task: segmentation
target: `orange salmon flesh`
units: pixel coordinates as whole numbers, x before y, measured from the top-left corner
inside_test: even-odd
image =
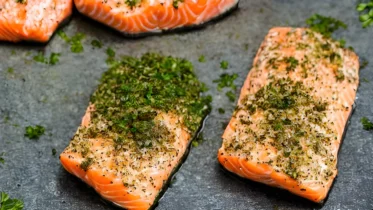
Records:
[[[52,0],[48,1],[26,0],[21,0],[17,1],[13,0],[0,0],[0,41],[5,41],[18,42],[24,40],[38,42],[47,42],[60,24],[72,14],[73,0]]]
[[[188,26],[200,25],[224,14],[238,5],[239,0],[190,0],[178,1],[177,5],[175,5],[175,0],[142,0],[138,5],[131,7],[123,1],[122,2],[111,0],[104,1],[92,0],[74,0],[77,9],[83,14],[89,17],[113,28],[125,34],[134,34],[155,33]]]
[[[308,29],[300,28],[274,28],[269,31],[254,60],[253,65],[242,88],[237,107],[222,137],[224,142],[218,152],[218,160],[223,167],[239,176],[269,185],[287,190],[292,193],[315,202],[321,202],[325,199],[332,184],[337,174],[337,156],[348,119],[352,111],[359,80],[359,59],[355,53],[340,46],[340,44]]]
[[[177,166],[180,162],[187,151],[191,139],[192,139],[186,128],[180,122],[182,119],[173,114],[160,112],[156,118],[157,121],[167,126],[169,130],[173,132],[173,136],[174,140],[168,146],[170,151],[160,152],[155,156],[148,154],[145,149],[141,154],[141,160],[137,159],[134,153],[139,151],[124,150],[120,152],[116,151],[113,139],[86,139],[83,135],[78,142],[71,142],[70,144],[60,156],[60,160],[64,168],[70,173],[76,176],[92,187],[105,199],[120,207],[131,210],[145,210],[150,208],[154,203],[158,195]],[[74,148],[75,144],[88,144],[89,148],[90,158],[97,160],[90,165],[87,170],[82,169],[81,165],[87,159],[82,157],[82,153]],[[86,127],[90,126],[91,114],[94,110],[94,105],[89,106],[76,135],[82,135],[80,129]]]

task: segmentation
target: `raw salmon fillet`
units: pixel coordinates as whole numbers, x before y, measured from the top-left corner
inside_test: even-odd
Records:
[[[73,2],[70,0],[51,0],[47,1],[29,0],[0,0],[0,41],[5,41],[18,42],[24,40],[38,42],[47,42],[60,24],[71,15]]]
[[[239,0],[134,0],[120,1],[108,0],[104,1],[98,0],[74,0],[77,9],[83,14],[91,18],[109,26],[124,34],[137,35],[151,34],[178,28],[194,26],[199,26],[223,15],[236,8],[237,8]]]
[[[125,209],[136,210],[149,209],[156,203],[171,177],[183,160],[193,137],[200,125],[209,108],[205,97],[199,96],[204,86],[196,80],[190,63],[183,60],[149,54],[139,59],[127,58],[121,64],[105,73],[99,86],[92,98],[81,125],[69,145],[60,156],[60,160],[65,169],[91,186],[105,199]],[[168,87],[164,86],[166,81]]]
[[[325,199],[337,173],[337,156],[348,119],[352,111],[359,80],[359,63],[357,55],[353,52],[343,48],[336,42],[308,29],[300,28],[274,28],[269,31],[256,56],[251,70],[243,86],[237,107],[223,135],[223,143],[218,152],[218,160],[224,168],[242,177],[266,184],[274,187],[278,187],[315,202],[321,202]]]

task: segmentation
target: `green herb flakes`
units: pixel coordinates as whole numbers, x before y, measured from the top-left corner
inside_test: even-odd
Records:
[[[229,91],[224,94],[228,97],[229,101],[234,102],[236,99],[236,95],[233,91]]]
[[[224,114],[225,112],[226,111],[222,108],[219,108],[218,111],[220,114]]]
[[[125,0],[125,4],[132,9],[137,6],[141,3],[141,0]]]
[[[256,113],[261,113],[263,116],[259,123],[255,119],[245,116],[236,116],[243,129],[239,129],[249,136],[241,142],[237,142],[233,139],[229,142],[225,142],[227,150],[231,150],[235,151],[239,150],[243,152],[250,157],[250,150],[240,150],[245,147],[249,145],[270,145],[276,148],[278,156],[265,163],[275,165],[281,171],[294,179],[311,176],[302,172],[301,167],[309,164],[310,158],[309,154],[302,146],[301,142],[306,143],[310,153],[330,158],[325,163],[328,168],[333,166],[334,157],[330,157],[326,152],[327,147],[336,135],[323,120],[326,116],[328,108],[328,104],[320,99],[316,99],[310,94],[313,89],[304,86],[302,82],[295,82],[289,79],[276,79],[252,95],[249,95],[242,99],[240,104],[235,110],[244,110],[252,116]],[[324,170],[321,175],[327,179],[333,175]],[[249,125],[256,123],[258,129],[254,132]],[[319,129],[324,130],[321,134]]]
[[[96,48],[102,48],[102,46],[103,46],[101,41],[97,40],[92,40],[91,43],[92,46]]]
[[[218,83],[218,89],[220,92],[223,88],[228,87],[234,89],[232,90],[236,90],[236,85],[234,84],[234,80],[238,78],[238,74],[234,73],[236,74],[228,75],[230,74],[224,74],[220,75],[220,79],[215,80],[212,82],[217,83]]]
[[[45,130],[45,128],[39,125],[37,125],[33,127],[31,126],[27,126],[25,129],[25,133],[24,135],[30,139],[39,139],[40,136],[44,134]]]
[[[54,148],[52,148],[52,154],[54,157],[57,153],[56,149]]]
[[[179,3],[181,3],[185,1],[183,0],[173,0],[173,7],[177,9],[179,7]]]
[[[339,81],[343,81],[345,78],[345,76],[342,70],[337,70],[336,73],[336,80]]]
[[[369,62],[366,60],[364,58],[360,67],[361,70],[366,68],[368,66]]]
[[[73,36],[70,40],[71,48],[70,46],[71,52],[76,53],[80,53],[84,51],[83,45],[82,45],[81,41],[85,38],[85,34],[81,33],[77,33],[77,34]]]
[[[70,40],[70,39],[67,35],[63,30],[60,29],[56,32],[58,36],[66,42],[69,42]]]
[[[360,120],[363,126],[364,130],[373,130],[373,123],[366,117],[362,117],[364,118],[360,118],[362,119]]]
[[[0,163],[3,164],[5,163],[5,159],[3,157],[5,153],[3,152],[4,153],[0,153]]]
[[[283,60],[289,65],[286,68],[286,69],[289,73],[289,71],[294,71],[297,67],[299,63],[299,61],[293,57],[287,57]]]
[[[366,3],[362,3],[358,4],[357,9],[357,10],[360,14],[359,19],[361,23],[363,28],[366,28],[373,24],[373,0],[369,1],[371,2]]]
[[[233,91],[230,91],[226,92],[226,95],[231,102],[234,102],[236,97],[235,93]]]
[[[92,165],[93,161],[93,159],[91,158],[86,158],[85,160],[81,162],[80,167],[85,171],[87,171],[90,166]]]
[[[203,55],[201,55],[198,60],[198,61],[202,63],[206,62],[205,56]]]
[[[108,56],[107,60],[106,58],[106,63],[111,66],[113,66],[120,63],[121,62],[117,62],[115,59],[115,56],[116,54],[114,50],[110,47],[108,49],[107,47],[106,53]]]
[[[198,135],[192,142],[192,146],[194,147],[198,147],[199,145],[205,141],[205,140],[202,133],[198,134]]]
[[[156,54],[146,54],[140,58],[125,57],[114,66],[104,73],[97,91],[93,95],[90,102],[95,105],[96,110],[92,115],[92,122],[94,125],[104,119],[112,125],[103,132],[94,127],[87,132],[89,136],[112,136],[117,145],[125,144],[132,145],[137,148],[152,148],[153,146],[160,145],[168,139],[174,139],[168,136],[172,135],[164,125],[160,124],[156,118],[159,111],[166,113],[173,113],[179,116],[183,119],[183,124],[187,127],[189,132],[193,133],[197,131],[203,119],[210,110],[211,97],[201,95],[205,89],[203,83],[199,82],[194,72],[192,64],[185,60],[168,56],[163,56]],[[109,48],[106,53],[111,57],[115,56],[115,52]]]
[[[220,66],[220,68],[224,70],[228,69],[229,65],[230,64],[226,61],[221,61]]]
[[[8,195],[4,192],[1,192],[0,195],[0,210],[22,210],[24,206],[24,202],[18,199],[10,199]]]
[[[54,65],[58,63],[59,61],[59,59],[60,53],[56,53],[52,52],[49,59],[49,64]]]
[[[106,52],[109,57],[115,57],[116,53],[115,52],[112,48],[108,47],[110,48],[107,48]]]
[[[14,72],[14,68],[10,67],[7,69],[7,71],[9,74],[13,74]]]
[[[200,144],[196,141],[192,141],[192,146],[194,147],[198,147],[199,145]]]
[[[306,23],[309,27],[312,30],[320,33],[326,37],[331,37],[332,33],[336,31],[341,28],[346,29],[347,29],[347,25],[341,21],[331,17],[328,17],[317,14],[315,14],[306,20]]]
[[[44,53],[40,51],[37,55],[33,57],[33,60],[40,63],[45,63],[49,62],[47,60],[47,58],[45,58]]]
[[[33,57],[33,60],[37,62],[47,64],[54,65],[58,63],[59,61],[60,53],[56,53],[52,52],[50,55],[49,60],[48,58],[44,56],[44,53],[40,51],[37,55]]]
[[[4,121],[2,121],[6,124],[10,121],[10,117],[9,116],[5,116],[4,119]]]
[[[26,4],[27,2],[27,0],[16,0],[16,2],[22,4]],[[2,210],[2,209],[1,208],[1,210]]]
[[[84,51],[84,48],[81,42],[84,38],[85,40],[85,34],[81,33],[78,33],[76,34],[72,37],[71,38],[67,36],[65,32],[61,30],[58,30],[57,33],[58,36],[66,42],[70,44],[70,48],[71,52],[76,53],[80,53]]]
[[[346,40],[345,39],[342,39],[338,40],[338,41],[340,45],[340,47],[344,48],[346,44]]]

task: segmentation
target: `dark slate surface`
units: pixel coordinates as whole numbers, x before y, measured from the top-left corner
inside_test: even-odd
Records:
[[[349,30],[337,33],[346,39],[348,45],[353,46],[361,58],[370,59],[373,55],[373,27],[365,30],[361,29],[355,7],[357,1],[353,0],[241,0],[240,9],[229,17],[204,29],[185,33],[151,37],[133,40],[125,39],[107,28],[76,15],[64,30],[70,35],[76,32],[84,32],[88,37],[84,40],[85,52],[81,54],[69,53],[69,47],[57,36],[45,47],[5,44],[0,44],[0,153],[4,152],[5,164],[0,164],[0,191],[6,191],[13,197],[23,198],[26,210],[54,209],[58,210],[93,209],[107,210],[113,208],[103,202],[95,192],[77,179],[65,172],[59,163],[58,157],[52,156],[51,149],[56,147],[58,154],[65,148],[76,130],[89,100],[90,95],[98,84],[98,80],[107,67],[105,63],[105,48],[111,45],[118,54],[127,54],[135,56],[151,51],[187,58],[194,63],[199,78],[211,88],[210,93],[214,98],[213,104],[214,109],[207,121],[203,132],[206,141],[197,148],[193,148],[187,160],[176,176],[176,181],[161,200],[157,209],[174,210],[230,209],[234,210],[253,209],[358,209],[365,210],[373,208],[373,133],[363,130],[359,121],[362,116],[366,116],[373,120],[373,64],[369,64],[361,73],[361,77],[372,82],[362,82],[358,92],[355,111],[352,117],[340,152],[339,163],[339,174],[324,206],[313,204],[281,190],[273,189],[264,185],[240,179],[224,171],[217,162],[216,153],[221,143],[222,127],[229,119],[235,104],[230,102],[223,93],[216,90],[216,85],[211,82],[224,72],[219,68],[220,61],[224,59],[230,62],[229,73],[238,73],[239,77],[235,83],[241,87],[247,74],[255,53],[268,30],[274,26],[304,26],[304,20],[314,13],[333,16],[349,24]],[[39,49],[47,53],[59,51],[62,55],[58,64],[54,66],[44,65],[30,61]],[[35,142],[23,137],[25,126],[39,124],[46,127],[46,134]],[[102,49],[93,49],[90,45],[91,39],[101,39],[106,46]],[[207,63],[201,63],[197,61],[200,55],[206,55]],[[223,107],[227,112],[222,115],[217,112],[218,107]],[[8,67],[14,67],[14,73],[7,72]],[[12,55],[13,49],[16,55]]]

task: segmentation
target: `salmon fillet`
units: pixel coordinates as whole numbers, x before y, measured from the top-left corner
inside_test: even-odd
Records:
[[[5,41],[18,42],[22,40],[40,42],[47,42],[60,24],[72,14],[72,0],[53,0],[48,1],[26,0],[0,0],[0,41]]]
[[[91,18],[109,26],[124,34],[136,35],[162,32],[178,28],[201,25],[225,14],[237,7],[239,0],[133,0],[119,1],[109,0],[105,1],[93,0],[74,0],[77,9],[83,14]]]
[[[359,63],[357,55],[352,51],[342,48],[338,42],[325,38],[321,35],[308,29],[300,28],[274,28],[269,31],[256,56],[251,70],[242,88],[240,98],[236,109],[222,137],[224,142],[218,152],[218,160],[224,168],[240,176],[251,180],[287,190],[295,194],[315,202],[321,202],[325,199],[337,173],[337,157],[346,125],[352,110],[359,81]]]
[[[65,169],[91,186],[104,198],[118,206],[128,209],[140,210],[151,208],[156,202],[167,185],[168,180],[177,169],[186,154],[193,136],[199,128],[202,121],[209,109],[209,97],[200,96],[204,86],[195,77],[191,64],[184,60],[148,54],[139,59],[127,58],[104,74],[98,89],[92,96],[91,103],[87,110],[82,122],[70,144],[60,156],[60,160]]]

